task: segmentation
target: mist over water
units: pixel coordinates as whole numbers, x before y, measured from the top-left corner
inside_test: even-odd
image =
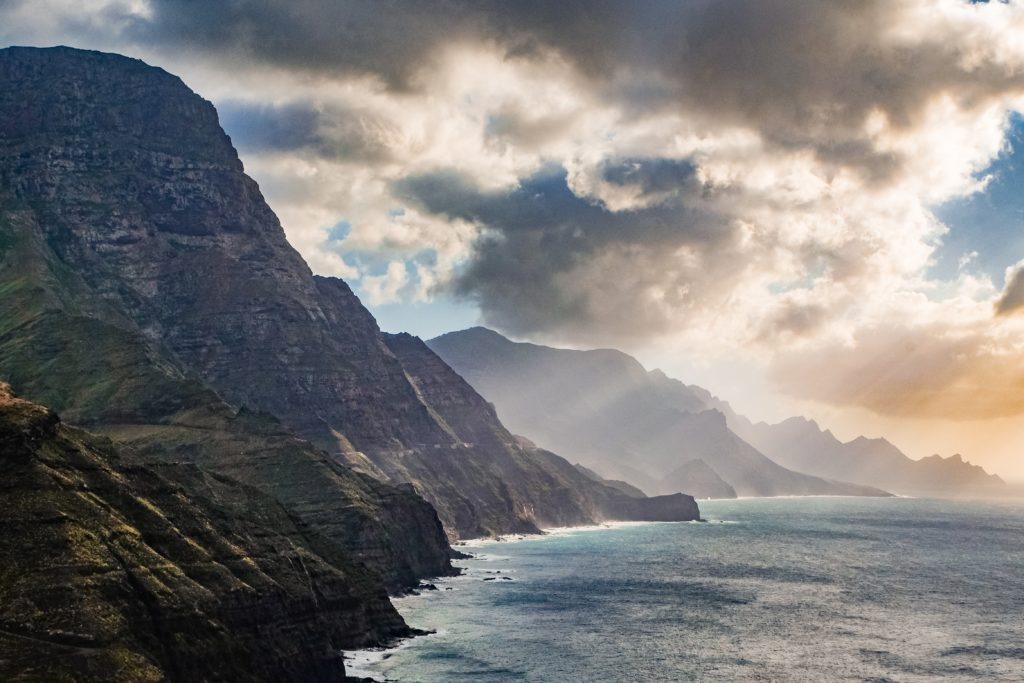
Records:
[[[412,626],[437,630],[438,634],[411,640],[361,670],[375,678],[402,681],[537,681],[808,680],[829,681],[1024,680],[1024,504],[900,499],[807,498],[712,501],[701,503],[707,523],[634,525],[587,531],[573,531],[503,543],[483,542],[465,548],[479,557],[461,562],[466,576],[438,582],[440,590],[398,600],[399,608]]]

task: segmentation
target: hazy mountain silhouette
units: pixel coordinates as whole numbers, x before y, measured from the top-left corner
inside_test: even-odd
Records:
[[[479,327],[440,336],[427,343],[450,365],[495,405],[501,419],[513,430],[610,478],[624,480],[652,494],[681,489],[699,497],[760,496],[828,494],[881,495],[877,490],[811,476],[779,466],[728,428],[726,416],[715,407],[714,398],[704,390],[667,379],[662,372],[647,372],[638,361],[625,353],[608,349],[576,351],[510,341],[496,332]]]

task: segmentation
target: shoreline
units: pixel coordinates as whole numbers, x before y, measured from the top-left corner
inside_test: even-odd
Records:
[[[698,499],[698,502],[756,500],[771,500],[820,499],[827,498],[867,500],[915,499],[919,498],[919,496],[900,494],[890,494],[883,496],[869,496],[849,494],[784,494],[786,495],[768,496],[738,496],[734,498],[716,498]]]
[[[461,551],[518,541],[537,540],[549,537],[652,525],[671,524],[704,524],[702,519],[683,522],[644,521],[610,521],[592,525],[541,528],[539,534],[529,534],[517,533],[500,535],[495,537],[481,537],[459,540],[452,547]],[[424,630],[424,632],[400,639],[389,645],[371,647],[357,650],[342,650],[347,678],[358,680],[371,680],[380,683],[387,683],[387,678],[378,678],[381,674],[369,668],[383,661],[402,648],[409,647],[425,638],[445,636],[446,631]],[[469,567],[461,567],[458,575],[424,579],[420,582],[436,585],[437,590],[418,590],[389,597],[401,615],[401,602],[413,598],[422,598],[430,595],[429,599],[440,599],[447,590],[452,590],[451,582],[472,578],[466,571]],[[469,556],[456,561],[486,561],[487,554],[471,554],[467,552]]]
[[[716,519],[684,522],[635,521],[611,521],[589,525],[542,528],[540,534],[506,534],[495,537],[482,537],[460,540],[452,547],[469,554],[467,558],[456,560],[461,574],[422,580],[436,585],[437,590],[423,590],[390,598],[401,615],[406,600],[442,600],[447,590],[458,590],[457,583],[464,581],[479,581],[496,572],[485,569],[489,562],[499,562],[508,558],[502,556],[499,544],[553,538],[618,529],[670,524],[696,524],[700,525],[739,524],[744,522]],[[394,682],[383,672],[374,670],[376,666],[403,648],[414,647],[425,638],[448,637],[448,630],[438,629],[400,639],[386,646],[342,651],[348,678],[379,683]],[[845,498],[865,500],[862,496],[821,495],[817,496],[795,496],[749,497],[717,500],[727,501],[774,499],[782,501],[789,501],[806,498]],[[881,499],[911,501],[929,499],[910,496],[901,496]],[[985,503],[1001,502],[984,499],[970,502]],[[429,625],[409,626],[413,628],[430,629]],[[515,573],[502,568],[504,574]]]
[[[580,532],[599,531],[618,528],[624,528],[660,524],[683,524],[698,523],[702,520],[672,521],[622,521],[617,520],[602,522],[597,524],[559,527],[545,527],[540,529],[540,533],[512,533],[489,537],[477,537],[465,539],[460,539],[453,544],[452,548],[459,548],[505,542],[540,539],[549,536],[554,536]]]

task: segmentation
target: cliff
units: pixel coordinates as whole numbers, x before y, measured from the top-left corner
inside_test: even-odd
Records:
[[[13,49],[0,50],[0,292],[0,373],[19,393],[57,409],[67,420],[136,447],[151,459],[192,462],[259,488],[287,505],[307,525],[378,572],[392,591],[415,583],[420,577],[451,573],[450,549],[435,511],[407,487],[396,488],[351,471],[295,436],[270,415],[227,404],[216,389],[169,347],[146,307],[179,310],[182,331],[201,304],[173,298],[156,274],[164,267],[173,279],[192,283],[194,296],[217,308],[225,295],[217,288],[230,285],[218,273],[231,268],[215,259],[237,247],[243,259],[252,259],[239,235],[265,206],[218,126],[214,109],[165,72],[123,57],[65,49]],[[235,312],[217,309],[228,339],[239,316],[270,322],[251,309]],[[200,247],[203,238],[227,248]],[[255,237],[250,246],[264,250]]]
[[[424,572],[446,572],[447,550],[425,507],[418,507],[409,487],[397,489],[350,472],[347,463],[390,483],[409,484],[433,503],[451,537],[533,530],[539,525],[593,522],[602,512],[590,495],[547,460],[517,449],[486,403],[467,386],[448,386],[458,375],[419,372],[437,358],[400,357],[351,289],[339,279],[314,276],[295,250],[219,126],[215,110],[174,76],[125,57],[60,48],[45,50],[11,48],[0,52],[0,224],[6,251],[0,284],[22,300],[10,303],[0,334],[0,370],[25,396],[50,401],[69,419],[134,445],[149,456],[187,459],[270,491],[331,538],[365,557],[395,585]],[[328,453],[327,458],[287,437],[291,432]],[[363,521],[353,533],[350,516]]]
[[[313,531],[272,498],[252,488],[183,464],[144,464],[118,452],[111,442],[62,425],[55,413],[39,405],[15,398],[6,385],[0,385],[0,509],[5,529],[0,536],[0,678],[7,680],[88,681],[339,681],[345,676],[339,650],[383,642],[411,632],[391,605],[378,577]]]

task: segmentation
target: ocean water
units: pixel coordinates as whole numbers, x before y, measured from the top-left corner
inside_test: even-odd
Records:
[[[706,523],[614,525],[610,528],[564,531],[523,540],[473,543],[463,549],[478,557],[460,562],[466,575],[437,582],[439,590],[399,599],[397,605],[410,624],[438,633],[413,639],[393,650],[359,655],[353,673],[406,683],[452,681],[818,681],[1024,681],[1024,505],[907,499],[784,498],[701,502]]]

